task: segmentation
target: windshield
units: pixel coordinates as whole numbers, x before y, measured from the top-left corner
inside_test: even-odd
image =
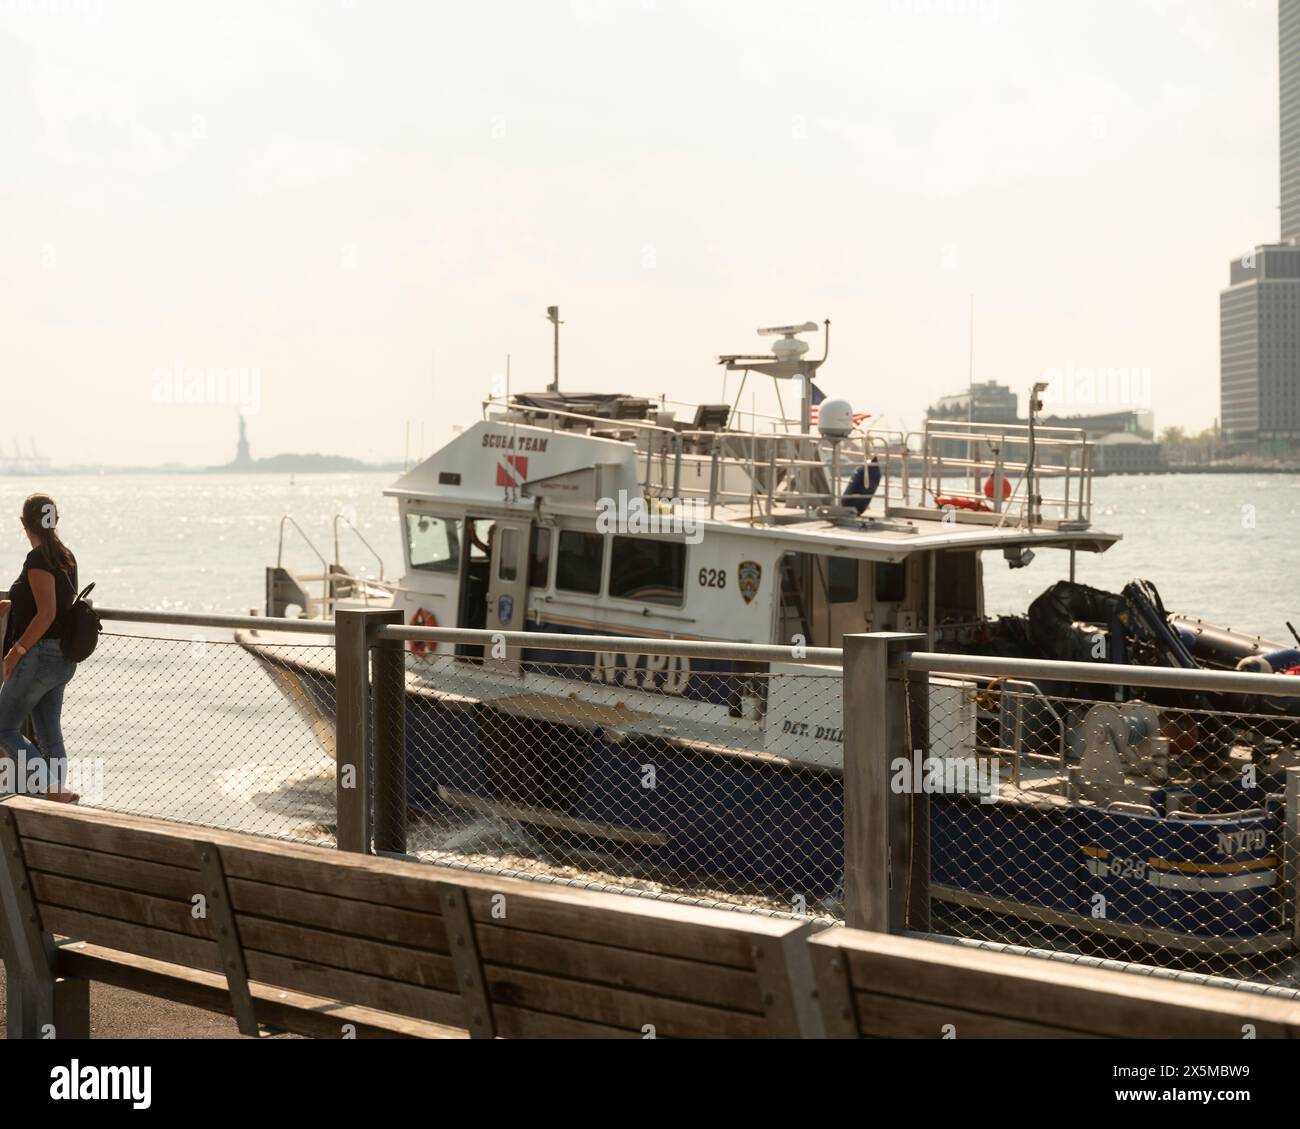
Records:
[[[410,512],[406,516],[406,526],[410,567],[416,570],[436,572],[454,572],[458,569],[460,552],[460,521],[445,519],[426,514]]]

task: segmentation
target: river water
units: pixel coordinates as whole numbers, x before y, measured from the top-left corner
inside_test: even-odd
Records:
[[[61,507],[64,536],[79,557],[83,582],[96,581],[95,599],[101,606],[236,613],[263,606],[263,567],[275,562],[280,517],[289,513],[325,556],[332,557],[332,515],[345,512],[377,552],[389,576],[401,574],[401,547],[394,500],[381,494],[397,475],[388,472],[338,475],[209,474],[66,476],[39,483],[28,479],[0,479],[0,582],[15,576],[27,547],[17,517],[23,497],[38,485],[51,490]],[[1103,555],[1079,554],[1076,578],[1085,583],[1115,590],[1136,576],[1155,582],[1169,609],[1287,642],[1286,621],[1300,618],[1292,571],[1300,562],[1300,475],[1168,475],[1099,478],[1094,483],[1094,526],[1122,534],[1124,539]],[[1019,611],[1054,581],[1069,574],[1066,554],[1042,550],[1028,568],[1012,571],[997,554],[986,554],[987,611],[994,614]],[[346,527],[340,532],[342,560],[356,571],[377,573],[379,565]],[[321,564],[291,526],[286,528],[285,563],[298,571],[315,571]]]

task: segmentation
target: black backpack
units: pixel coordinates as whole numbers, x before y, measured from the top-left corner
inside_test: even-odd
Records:
[[[95,612],[92,602],[86,598],[95,586],[93,582],[76,595],[67,612],[61,642],[61,649],[65,658],[78,663],[88,658],[95,650],[101,629],[100,616]]]

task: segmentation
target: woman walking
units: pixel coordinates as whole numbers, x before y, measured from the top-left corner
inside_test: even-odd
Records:
[[[26,499],[21,512],[21,525],[31,546],[18,579],[11,585],[9,601],[0,601],[0,614],[9,611],[3,651],[4,682],[0,687],[0,749],[16,758],[18,789],[45,795],[53,801],[74,802],[78,794],[65,791],[66,758],[61,727],[61,711],[65,686],[76,672],[76,664],[63,655],[61,642],[77,589],[77,562],[57,533],[58,508],[47,494],[35,494]],[[36,746],[22,734],[22,726],[29,715],[34,723]]]

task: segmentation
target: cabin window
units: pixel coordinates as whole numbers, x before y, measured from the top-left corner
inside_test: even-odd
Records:
[[[557,557],[556,588],[572,592],[594,595],[600,593],[603,561],[604,536],[600,534],[568,530],[562,530],[559,535]]]
[[[519,540],[518,535],[518,530],[512,527],[503,527],[500,539],[497,577],[501,582],[512,583],[518,579],[519,568],[517,553]]]
[[[684,543],[629,536],[613,537],[609,594],[613,597],[678,607],[682,606],[684,598],[685,565],[686,547]]]
[[[892,563],[878,561],[875,565],[875,603],[901,603],[905,601],[907,589],[907,567],[906,562]]]
[[[829,602],[833,604],[857,603],[859,597],[858,578],[858,560],[838,557],[829,557],[827,563],[827,582]]]
[[[409,511],[406,516],[407,536],[410,567],[416,570],[435,572],[456,572],[459,566],[460,548],[460,522]]]
[[[534,526],[531,533],[528,583],[531,588],[546,588],[549,581],[552,530]]]

